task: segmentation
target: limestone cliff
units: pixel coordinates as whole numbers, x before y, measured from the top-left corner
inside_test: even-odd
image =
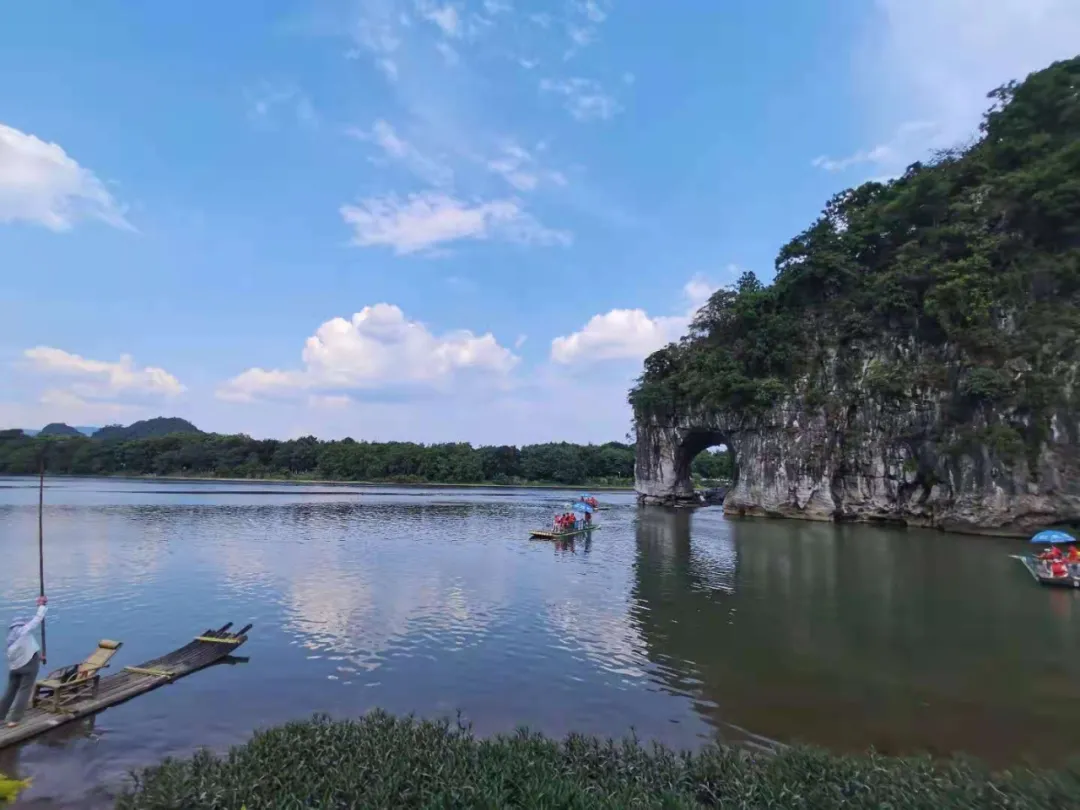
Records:
[[[954,424],[949,413],[964,395],[925,389],[902,401],[874,393],[865,379],[846,385],[831,375],[827,403],[818,405],[818,392],[793,394],[762,413],[746,413],[733,409],[701,411],[672,418],[648,416],[637,419],[636,488],[643,503],[695,503],[688,468],[694,456],[704,448],[722,442],[735,456],[736,478],[723,503],[727,514],[830,520],[877,521],[968,532],[1026,535],[1042,526],[1080,519],[1080,421],[1076,410],[1061,405],[1047,415],[1049,431],[1039,437],[1031,416],[1012,407],[987,405],[961,424]],[[1062,374],[1063,385],[1075,385],[1076,365]],[[1023,441],[1025,432],[1032,434],[1033,448]]]
[[[766,287],[746,273],[735,288],[717,292],[698,314],[687,337],[650,356],[631,396],[637,433],[636,487],[643,502],[691,502],[690,461],[704,447],[723,442],[734,452],[737,477],[724,505],[726,513],[845,520],[888,521],[962,531],[1020,534],[1054,523],[1080,521],[1080,415],[1076,388],[1080,349],[1080,67],[1077,57],[995,91],[979,140],[965,149],[943,153],[887,184],[869,183],[833,197],[817,222],[781,250],[773,283]]]

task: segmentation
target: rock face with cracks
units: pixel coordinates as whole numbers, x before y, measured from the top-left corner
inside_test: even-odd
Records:
[[[736,478],[724,501],[725,514],[844,521],[881,522],[973,533],[1026,535],[1046,525],[1080,520],[1080,418],[1066,409],[1052,414],[1046,438],[1026,454],[1011,446],[995,447],[993,426],[1023,418],[986,408],[973,424],[947,428],[941,412],[951,404],[948,396],[928,394],[903,404],[865,397],[854,397],[842,406],[808,406],[803,396],[786,399],[763,414],[747,415],[732,411],[705,412],[673,419],[638,415],[635,484],[640,503],[670,505],[697,504],[689,471],[693,458],[707,447],[724,443],[734,455]]]

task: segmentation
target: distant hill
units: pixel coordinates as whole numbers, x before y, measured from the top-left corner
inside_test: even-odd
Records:
[[[67,430],[73,429],[79,434],[89,437],[101,428],[94,426],[75,426],[72,428],[64,423],[52,423],[41,430],[35,429],[21,429],[21,432],[28,437],[33,437],[39,435],[68,435],[73,436],[77,433],[68,433]],[[61,432],[56,432],[44,433],[50,428],[55,428],[60,427]]]
[[[39,433],[39,435],[46,436],[78,436],[83,434],[76,428],[63,423],[56,423],[55,422],[46,425]]]
[[[180,433],[203,433],[196,426],[184,419],[176,418],[157,417],[152,419],[138,421],[128,426],[114,425],[105,426],[92,434],[92,438],[103,440],[127,440],[151,438]]]

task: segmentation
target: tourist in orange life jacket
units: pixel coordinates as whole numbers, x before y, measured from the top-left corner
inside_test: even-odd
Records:
[[[1070,563],[1080,563],[1080,552],[1075,545],[1069,546],[1066,556],[1066,560]]]

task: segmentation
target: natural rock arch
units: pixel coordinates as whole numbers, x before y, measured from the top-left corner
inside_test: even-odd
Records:
[[[799,431],[769,429],[768,425],[747,423],[743,419],[725,414],[666,423],[653,419],[637,419],[635,487],[642,504],[683,505],[698,504],[691,476],[691,465],[695,457],[708,447],[724,444],[733,457],[734,480],[723,502],[727,514],[804,518],[826,520],[834,518],[835,506],[828,482],[823,486],[819,470],[823,467],[812,450],[813,443],[805,433],[800,441]],[[791,464],[780,463],[791,458],[793,446],[803,445],[804,453],[795,466],[797,472],[792,476]]]
[[[635,484],[640,504],[698,505],[690,475],[690,462],[704,447],[723,442],[733,454],[737,478],[724,499],[724,514],[893,523],[969,532],[1020,536],[1054,523],[1080,520],[1080,466],[1075,437],[1079,430],[1075,413],[1057,413],[1052,423],[1054,429],[1032,465],[1008,463],[983,446],[954,457],[945,451],[935,431],[942,418],[931,408],[888,408],[876,403],[834,411],[809,407],[796,395],[765,412],[751,416],[731,410],[666,419],[637,414]]]

